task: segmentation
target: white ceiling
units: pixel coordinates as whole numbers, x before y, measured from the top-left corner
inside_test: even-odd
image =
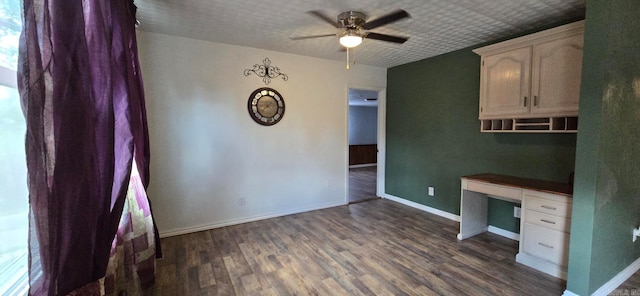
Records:
[[[381,41],[365,39],[362,45],[358,46],[355,53],[356,63],[378,66],[386,68],[408,63],[551,24],[584,16],[585,0],[367,0],[135,0],[142,31],[152,32],[302,55],[335,60],[345,60],[345,52],[340,52],[337,37],[330,37],[292,41],[289,36],[328,34],[336,32],[336,28],[305,12],[312,10],[320,10],[332,16],[344,11],[353,10],[364,12],[370,20],[399,9],[405,9],[412,17],[372,30],[379,33],[411,37],[406,43],[400,45]]]

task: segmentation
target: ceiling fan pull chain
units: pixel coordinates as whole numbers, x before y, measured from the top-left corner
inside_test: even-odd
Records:
[[[346,69],[348,70],[350,69],[349,60],[349,49],[347,46],[346,51],[347,54],[346,55],[347,59],[346,64]]]
[[[353,57],[352,60],[352,64],[355,65],[356,63],[356,59],[355,48],[353,48],[353,54],[352,52]]]

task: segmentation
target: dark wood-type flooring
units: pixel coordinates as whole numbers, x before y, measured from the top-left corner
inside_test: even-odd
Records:
[[[378,198],[376,195],[376,184],[377,166],[370,166],[372,167],[352,168],[349,169],[349,194],[348,199],[350,203],[360,202],[372,199]]]
[[[162,239],[165,258],[157,262],[157,276],[156,295],[561,295],[565,288],[565,282],[514,262],[518,247],[517,242],[487,233],[461,241],[456,240],[459,223],[383,199],[376,200],[286,216]]]

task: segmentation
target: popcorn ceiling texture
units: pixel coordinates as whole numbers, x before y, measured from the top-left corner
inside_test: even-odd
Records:
[[[405,9],[412,17],[372,30],[378,33],[411,37],[402,45],[367,39],[355,51],[356,63],[385,67],[391,67],[404,64],[555,23],[584,16],[585,0],[400,0],[231,0],[141,0],[135,2],[138,7],[138,18],[141,22],[140,30],[216,42],[277,51],[334,60],[345,60],[345,53],[341,52],[337,37],[330,37],[292,41],[288,37],[335,33],[336,29],[306,12],[312,10],[320,10],[332,16],[348,10],[356,10],[366,13],[369,21],[398,9]]]

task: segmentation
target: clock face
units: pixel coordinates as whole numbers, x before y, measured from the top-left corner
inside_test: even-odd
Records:
[[[274,125],[283,118],[285,107],[283,98],[276,90],[269,88],[259,88],[250,95],[248,102],[248,110],[251,117],[258,123],[262,125]]]

